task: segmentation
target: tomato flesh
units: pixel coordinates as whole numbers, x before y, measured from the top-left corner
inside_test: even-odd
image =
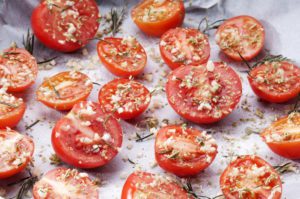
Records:
[[[269,102],[275,103],[279,103],[286,102],[296,97],[300,94],[300,68],[291,63],[287,62],[272,62],[270,63],[265,63],[258,66],[251,70],[248,77],[249,82],[254,93],[262,99]]]
[[[22,98],[17,98],[11,94],[4,92],[0,89],[0,129],[4,129],[8,127],[11,128],[15,127],[23,117],[24,114],[26,109],[26,105]]]
[[[86,100],[90,94],[92,90],[93,86],[92,82],[89,77],[82,73],[77,71],[69,71],[65,72],[61,72],[45,80],[42,84],[38,89],[36,95],[37,93],[37,99],[43,103],[47,106],[59,110],[69,110],[78,102]]]
[[[175,198],[182,199],[192,199],[192,197],[176,182],[168,177],[144,172],[133,172],[127,179],[123,187],[121,199],[137,199],[141,198],[150,199],[171,199]]]
[[[277,154],[286,158],[293,159],[300,159],[300,149],[299,151],[300,145],[300,113],[298,112],[292,112],[292,113],[278,120],[273,123],[267,128],[262,132],[261,136],[264,141],[268,145],[271,150]]]
[[[109,113],[114,113],[116,117],[123,119],[131,119],[137,117],[145,111],[149,105],[151,99],[151,95],[148,89],[140,83],[132,80],[124,79],[116,79],[104,85],[101,89],[99,93],[99,102],[105,111]]]
[[[216,33],[216,41],[223,53],[224,53],[229,57],[234,60],[239,61],[243,61],[239,55],[239,52],[245,60],[250,60],[257,56],[262,49],[264,45],[265,39],[265,33],[264,28],[260,22],[254,18],[250,16],[239,16],[228,19],[224,22],[218,29]]]
[[[23,91],[32,85],[35,81],[37,77],[38,70],[37,63],[35,59],[29,52],[24,49],[18,48],[9,48],[11,49],[6,49],[0,57],[0,87],[10,92],[19,92]]]
[[[185,10],[184,5],[182,0],[159,0],[161,1],[153,0],[142,0],[138,5],[134,7],[131,13],[132,19],[137,26],[145,33],[151,36],[159,37],[168,30],[182,25],[184,18],[185,14]]]
[[[238,103],[242,93],[242,86],[240,78],[234,70],[225,63],[217,62],[214,63],[210,61],[206,65],[196,66],[185,66],[178,68],[170,73],[166,86],[166,92],[169,103],[171,106],[180,116],[193,122],[203,124],[216,122],[222,119],[232,112]]]
[[[6,130],[0,130],[0,141],[1,145],[0,150],[0,179],[2,179],[10,177],[20,172],[25,169],[28,164],[31,160],[33,155],[34,149],[34,144],[32,139],[24,135],[22,135],[15,131],[8,129]]]
[[[106,164],[116,156],[122,143],[122,130],[119,123],[112,115],[104,113],[102,109],[98,103],[85,101],[74,105],[73,109],[64,117],[57,122],[52,132],[52,145],[58,157],[68,164],[81,168],[94,168],[102,166]]]
[[[88,43],[90,39],[93,39],[98,29],[99,24],[98,20],[99,16],[99,12],[97,4],[94,0],[75,1],[63,0],[56,0],[48,1],[44,0],[35,8],[32,14],[31,19],[31,23],[33,31],[36,37],[46,46],[53,49],[63,52],[71,52],[79,49],[84,46]]]
[[[165,63],[172,69],[178,68],[183,65],[199,65],[207,62],[210,56],[210,47],[208,37],[196,29],[186,28],[177,28],[167,31],[161,38],[160,45],[160,49],[161,55]]]
[[[48,198],[46,199],[57,198],[62,198],[83,199],[81,198],[98,199],[99,197],[98,188],[88,176],[89,175],[85,173],[81,173],[75,169],[69,169],[60,167],[52,170],[48,172],[34,185],[33,190],[33,195],[34,199],[43,199]]]
[[[126,38],[106,38],[103,40],[99,41],[97,49],[98,49],[98,54],[100,59],[103,64],[109,71],[115,75],[119,76],[124,77],[136,76],[142,72],[146,65],[147,61],[147,56],[145,51],[141,45],[136,39],[132,37]]]
[[[280,199],[282,191],[282,185],[279,174],[273,169],[271,165],[262,159],[256,156],[247,155],[247,156],[238,157],[235,161],[231,162],[230,164],[221,175],[220,182],[221,188],[225,198],[236,199],[242,198],[245,199]]]
[[[213,161],[216,156],[217,152],[217,148],[216,141],[209,135],[196,129],[179,126],[166,126],[158,131],[156,136],[155,147],[155,156],[159,166],[168,171],[173,173],[178,176],[190,176],[195,175],[209,166]]]

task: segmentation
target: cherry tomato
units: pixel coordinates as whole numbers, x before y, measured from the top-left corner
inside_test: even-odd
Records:
[[[143,172],[133,172],[127,179],[123,187],[121,199],[143,198],[144,199],[164,199],[168,198],[185,199],[193,199],[179,184],[169,177]]]
[[[245,60],[250,60],[257,56],[263,48],[265,41],[265,33],[264,28],[260,22],[251,16],[247,16],[243,15],[244,16],[239,16],[231,18],[225,21],[218,29],[216,33],[216,41],[223,53],[232,59],[238,61],[243,61],[239,55],[239,52],[243,56]]]
[[[182,25],[185,15],[185,11],[184,4],[182,0],[142,0],[138,5],[133,8],[131,15],[132,19],[137,26],[145,33],[149,35],[158,37],[168,30]]]
[[[300,113],[298,112],[292,112],[292,113],[278,120],[273,123],[267,128],[262,132],[261,136],[264,141],[269,146],[271,150],[277,154],[286,158],[295,159],[300,159]]]
[[[176,28],[168,31],[162,35],[160,43],[160,49],[161,55],[166,64],[172,69],[178,68],[183,65],[199,65],[207,62],[210,56],[210,47],[208,37],[196,29],[184,28]]]
[[[25,169],[28,164],[31,160],[33,155],[34,149],[34,144],[32,139],[15,131],[8,129],[6,130],[0,130],[0,141],[1,145],[0,150],[0,179],[2,179],[10,177],[20,172]]]
[[[82,73],[77,71],[65,71],[67,72],[62,72],[55,75],[49,78],[44,80],[44,81],[38,89],[36,95],[37,93],[37,99],[43,103],[47,106],[59,110],[69,110],[78,102],[86,100],[90,94],[92,90],[93,86],[92,82],[89,77]]]
[[[8,127],[12,128],[16,126],[23,117],[24,114],[26,109],[26,105],[22,98],[17,98],[12,95],[5,92],[1,92],[1,89],[0,92],[0,129],[4,129],[4,128]]]
[[[132,80],[126,79],[115,79],[102,87],[99,93],[99,102],[105,111],[109,113],[114,113],[117,118],[126,119],[131,119],[137,117],[145,111],[149,105],[151,99],[151,95],[149,91],[145,86],[138,82]]]
[[[19,92],[23,91],[32,85],[35,81],[37,77],[38,70],[37,63],[35,59],[29,52],[24,49],[18,48],[9,48],[4,51],[0,57],[0,86],[6,89],[10,92]]]
[[[48,172],[34,185],[33,190],[33,195],[34,199],[45,199],[64,198],[81,199],[85,198],[92,199],[98,199],[99,197],[98,189],[94,182],[90,179],[87,173],[81,173],[75,169],[70,169],[59,167],[61,168],[56,168]]]
[[[266,62],[259,65],[250,71],[248,78],[250,84],[255,94],[264,100],[275,103],[280,103],[285,102],[291,99],[296,97],[300,92],[300,68],[291,63],[287,62]]]
[[[83,168],[94,168],[102,166],[106,164],[116,156],[122,143],[122,130],[119,122],[110,115],[103,112],[102,109],[98,103],[84,101],[74,105],[73,109],[64,117],[57,122],[52,133],[52,145],[58,157],[65,162],[76,167]]]
[[[220,185],[225,198],[236,199],[241,199],[239,198],[248,199],[280,199],[282,191],[282,185],[279,174],[273,169],[271,165],[259,157],[247,155],[247,156],[238,157],[235,161],[231,162],[222,174],[220,180]]]
[[[53,49],[63,52],[71,52],[79,49],[84,46],[88,43],[90,39],[94,38],[99,26],[99,11],[95,0],[74,1],[64,0],[43,0],[34,10],[31,17],[31,23],[33,31],[36,37],[46,46]]]
[[[158,131],[158,134],[156,135],[155,148],[155,155],[158,165],[167,171],[173,173],[178,176],[190,176],[195,175],[206,168],[211,164],[215,157],[217,153],[217,148],[216,141],[209,135],[196,129],[183,127],[184,126],[166,126]]]
[[[112,73],[115,75],[123,77],[136,76],[142,72],[146,65],[147,61],[147,56],[145,51],[141,45],[136,39],[132,37],[122,39],[120,38],[105,38],[104,40],[100,40],[97,48],[99,57],[104,66]]]
[[[216,122],[222,119],[233,111],[240,99],[242,92],[242,86],[240,78],[234,70],[225,63],[221,62],[214,62],[209,61],[206,65],[194,66],[185,66],[178,68],[170,73],[166,86],[166,92],[169,103],[178,114],[188,120],[198,123],[203,124]]]

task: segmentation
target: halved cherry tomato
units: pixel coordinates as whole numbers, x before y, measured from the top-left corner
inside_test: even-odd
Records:
[[[100,59],[103,64],[109,71],[115,75],[123,77],[135,76],[141,73],[145,67],[147,62],[147,57],[146,53],[144,49],[141,45],[136,39],[132,37],[122,39],[120,38],[106,38],[99,41],[97,49],[98,49],[98,54]]]
[[[184,4],[182,0],[142,0],[138,5],[133,8],[131,15],[132,19],[137,26],[145,33],[149,35],[158,37],[168,30],[182,25],[185,15],[185,11]]]
[[[167,171],[173,173],[178,176],[190,176],[195,175],[209,166],[213,161],[217,153],[217,148],[216,141],[209,135],[196,129],[192,128],[188,128],[181,126],[166,126],[158,131],[156,138],[155,145],[155,155],[158,165]]]
[[[264,28],[260,22],[256,19],[250,16],[241,15],[241,16],[234,17],[225,21],[218,29],[216,33],[216,41],[223,53],[224,53],[229,57],[234,60],[238,61],[242,61],[241,57],[239,56],[239,52],[245,60],[250,60],[257,56],[263,48],[265,40],[265,33]]]
[[[209,61],[206,65],[194,66],[183,66],[171,72],[166,83],[166,92],[169,103],[176,112],[181,116],[193,122],[203,124],[216,122],[222,119],[232,112],[238,103],[242,94],[242,86],[241,81],[237,73],[225,63],[221,62],[214,62]]]
[[[68,164],[81,168],[94,168],[102,166],[106,164],[116,156],[122,143],[122,130],[119,123],[112,115],[106,114],[102,111],[102,109],[98,103],[84,101],[74,105],[73,109],[64,117],[57,122],[52,132],[52,145],[58,157]]]
[[[295,159],[300,159],[300,113],[298,112],[293,112],[288,115],[278,120],[273,123],[267,128],[262,132],[261,136],[264,141],[269,146],[271,150],[277,154],[286,158]]]
[[[232,199],[241,199],[239,198],[248,199],[280,199],[282,191],[282,185],[280,177],[278,173],[273,169],[271,165],[259,157],[255,156],[245,155],[247,156],[242,156],[233,161],[229,165],[222,174],[220,180],[220,185],[225,198]]]
[[[19,92],[23,91],[32,85],[35,81],[37,77],[38,70],[37,63],[35,59],[29,52],[24,49],[18,48],[9,48],[4,51],[0,57],[0,86],[6,89],[10,92]]]
[[[0,179],[2,179],[10,177],[20,172],[24,169],[25,169],[27,165],[31,160],[33,155],[34,149],[34,144],[32,139],[15,131],[8,129],[6,130],[0,130],[0,145],[1,143],[0,152]]]
[[[69,110],[78,102],[86,100],[90,94],[92,90],[93,86],[92,82],[87,75],[77,71],[65,71],[67,72],[62,72],[55,75],[49,78],[44,80],[44,81],[38,89],[36,93],[37,95],[37,99],[43,103],[47,106],[59,110]]]
[[[34,10],[31,17],[31,23],[33,31],[36,37],[46,46],[53,49],[64,52],[71,52],[79,49],[87,44],[95,35],[98,29],[99,25],[98,19],[99,17],[99,12],[97,4],[94,0],[75,1],[63,0],[43,0]]]
[[[192,197],[175,181],[169,177],[165,176],[158,175],[145,172],[140,172],[138,171],[131,174],[127,179],[123,187],[121,199],[135,199],[139,198],[148,199],[176,199],[192,199]]]
[[[275,103],[280,103],[285,102],[294,98],[300,93],[300,68],[291,63],[287,62],[266,62],[259,65],[250,71],[248,78],[250,84],[255,94],[264,100]]]
[[[110,113],[114,113],[117,118],[126,119],[131,119],[137,117],[145,111],[149,105],[151,99],[151,95],[149,91],[145,86],[138,82],[132,80],[126,79],[115,79],[102,87],[100,91],[98,96],[100,104],[106,112]]]
[[[75,169],[70,169],[59,167],[61,168],[56,168],[48,172],[34,185],[33,190],[33,195],[34,199],[45,199],[64,198],[81,199],[85,198],[90,199],[98,199],[99,197],[98,189],[94,182],[90,179],[87,173],[80,173]]]
[[[26,105],[22,98],[17,98],[12,95],[5,92],[1,92],[1,89],[0,92],[0,129],[4,129],[4,128],[8,127],[12,128],[16,126],[23,117],[24,114],[26,109]]]
[[[210,47],[208,37],[198,30],[189,28],[176,28],[168,31],[162,35],[160,43],[160,49],[161,55],[166,64],[172,69],[178,68],[183,65],[199,65],[207,62],[210,56]]]

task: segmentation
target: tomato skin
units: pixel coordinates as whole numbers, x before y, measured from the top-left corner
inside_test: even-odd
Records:
[[[160,46],[160,52],[163,59],[166,64],[173,70],[183,65],[198,65],[206,63],[209,59],[210,55],[210,46],[209,42],[208,37],[196,29],[188,28],[174,28],[176,29],[171,29],[164,33],[161,38],[159,48]],[[167,49],[169,47],[168,40],[169,40],[177,46],[177,43],[180,43],[182,45],[178,51],[181,52],[186,52],[186,56],[187,56],[183,62],[179,61],[174,61],[174,56],[171,51],[175,48]],[[194,39],[200,36],[201,40],[197,42],[205,45],[201,47],[197,46],[192,46],[195,44],[190,44],[189,38]],[[196,55],[199,57],[196,61],[194,58]],[[196,52],[194,51],[199,49],[202,51]]]
[[[97,199],[99,198],[99,194],[96,186],[92,180],[88,177],[86,173],[79,173],[76,169],[71,169],[60,167],[49,171],[37,182],[35,183],[32,191],[34,199],[43,199],[62,198],[83,199],[81,198]],[[64,190],[62,192],[59,186],[63,186]],[[47,181],[51,180],[52,184]],[[71,190],[66,189],[66,187],[70,188]],[[59,184],[54,184],[57,182]]]
[[[31,24],[34,34],[38,39],[42,43],[49,48],[59,51],[64,52],[73,52],[79,49],[87,44],[89,40],[93,38],[97,32],[99,25],[98,18],[99,12],[97,4],[94,0],[88,0],[81,2],[76,2],[75,7],[79,13],[78,16],[84,18],[88,18],[90,21],[82,21],[83,25],[83,29],[81,29],[81,34],[76,42],[68,41],[65,40],[66,38],[61,31],[54,30],[55,34],[55,37],[50,33],[54,31],[51,28],[57,29],[57,23],[60,23],[62,21],[61,12],[60,8],[53,6],[51,10],[48,9],[47,1],[43,0],[33,11],[31,17]],[[74,21],[72,19],[68,19],[66,23]],[[61,7],[61,2],[53,2],[56,4],[60,4]],[[63,0],[62,3],[66,3],[66,0]],[[60,40],[64,41],[62,44]],[[88,8],[88,10],[85,9]],[[75,31],[78,32],[78,30]]]
[[[170,197],[181,199],[190,199],[194,198],[190,196],[180,185],[173,181],[172,181],[166,177],[164,178],[161,176],[145,172],[142,172],[136,171],[129,176],[124,184],[121,196],[121,199],[127,199],[138,198],[138,196],[144,196],[141,198],[154,199],[165,199],[167,193],[169,198]],[[153,186],[148,185],[156,179],[158,179],[159,185]],[[145,186],[144,190],[138,187],[137,188],[138,184],[141,184]],[[161,180],[165,180],[165,182],[161,182]]]
[[[147,61],[147,56],[145,51],[141,44],[135,39],[135,46],[126,48],[124,44],[121,43],[126,39],[116,38],[105,38],[104,41],[99,41],[97,47],[98,55],[101,61],[106,68],[113,74],[117,76],[124,77],[136,76],[140,74],[144,69],[146,65]],[[105,46],[107,45],[114,46],[118,51],[123,53],[127,51],[128,48],[128,51],[134,52],[142,58],[138,58],[134,57],[120,58],[121,56],[112,57],[109,53],[105,52]],[[121,67],[120,59],[121,60],[126,61],[126,63],[130,63],[124,68]],[[137,64],[135,63],[135,59],[137,59]],[[138,66],[133,66],[136,65]]]
[[[167,83],[166,84],[166,92],[168,101],[171,106],[175,111],[178,114],[182,117],[193,122],[201,124],[207,124],[214,123],[221,120],[231,113],[236,106],[239,102],[242,94],[242,86],[241,81],[237,73],[230,67],[224,63],[220,62],[214,62],[214,66],[215,68],[213,72],[208,72],[205,65],[195,66],[183,66],[176,69],[169,74]],[[197,95],[203,91],[196,93],[195,89],[199,89],[192,87],[187,89],[180,86],[183,79],[190,75],[192,71],[195,75],[191,79],[195,79],[195,77],[207,77],[207,84],[211,83],[210,81],[217,76],[221,77],[218,80],[221,88],[222,89],[215,94],[213,94],[225,99],[218,102],[219,108],[215,109],[212,107],[209,113],[207,109],[199,110],[199,106],[195,104],[192,96]],[[204,97],[200,95],[200,100],[204,99]],[[187,102],[183,101],[186,97]],[[212,100],[212,106],[215,103]]]
[[[118,121],[112,116],[104,112],[98,103],[85,101],[74,105],[73,109],[64,117],[58,121],[53,129],[51,139],[53,148],[59,158],[63,161],[78,168],[94,168],[102,166],[111,161],[118,153],[118,149],[122,144],[122,130]],[[113,139],[111,143],[106,144],[102,137],[104,133],[108,133]],[[93,109],[94,114],[85,116],[84,111],[85,113],[89,106]],[[91,137],[86,137],[93,141],[90,143],[85,143],[80,139],[86,136],[93,136]],[[94,153],[93,148],[94,145],[98,145],[99,150]],[[83,126],[82,122],[89,122],[90,126]],[[100,138],[95,142],[96,133]],[[70,126],[66,129],[65,129],[68,125]],[[77,118],[75,120],[71,118]],[[104,155],[101,154],[102,151]]]
[[[0,79],[5,78],[5,75],[9,76],[8,80],[9,84],[7,85],[0,85],[0,89],[2,87],[6,87],[8,92],[21,92],[27,89],[32,85],[33,85],[37,77],[38,72],[38,68],[36,60],[27,50],[20,48],[11,48],[4,50],[4,54],[8,52],[7,59],[5,56],[7,55],[0,56]],[[23,78],[27,80],[20,82],[16,82],[18,81],[18,77],[22,77]],[[19,68],[21,68],[21,64],[27,66],[26,70],[22,69]],[[20,76],[19,73],[24,73],[27,75]],[[10,60],[11,58],[16,60],[17,61],[11,60]],[[4,71],[9,71],[9,73],[8,73]]]
[[[131,119],[137,117],[146,111],[150,103],[151,95],[148,89],[140,83],[132,80],[126,79],[116,79],[109,82],[102,87],[99,92],[98,98],[100,104],[107,113],[114,113],[115,117],[120,118],[126,120]],[[129,90],[127,94],[119,95],[116,94],[121,84],[124,88],[126,85],[130,85],[131,91]],[[114,105],[112,101],[112,95],[119,97],[118,103],[123,111],[119,113],[118,109],[114,110]],[[130,103],[134,104],[134,109],[126,110],[125,104],[126,105]],[[135,99],[140,99],[140,105],[132,101],[137,100]],[[125,89],[119,91],[121,92],[127,90]],[[141,92],[136,91],[141,89]],[[132,107],[133,106],[127,106]]]
[[[273,152],[283,157],[290,159],[300,159],[300,139],[296,137],[297,138],[293,138],[293,134],[290,135],[292,138],[288,140],[283,140],[279,141],[275,140],[269,140],[272,135],[276,134],[278,131],[278,134],[284,134],[291,131],[296,130],[299,134],[300,132],[300,113],[298,112],[294,112],[286,116],[281,118],[271,124],[270,126],[263,130],[263,131],[260,135],[263,140],[269,147]]]
[[[80,102],[86,100],[90,94],[93,88],[93,85],[91,81],[88,76],[78,71],[74,72],[66,71],[57,74],[45,80],[40,86],[36,92],[37,100],[41,102],[47,106],[54,109],[62,111],[70,110],[75,104]],[[58,89],[55,91],[53,87],[57,87],[65,82],[70,82],[70,81],[74,82],[66,89],[62,89],[62,91]],[[53,90],[52,94],[46,95],[49,91],[48,90]],[[56,92],[59,92],[59,97],[57,96]],[[55,82],[59,82],[58,86]],[[44,91],[46,87],[49,89]],[[60,94],[63,92],[65,95]]]
[[[202,132],[192,128],[183,129],[182,126],[177,126],[166,126],[159,130],[156,136],[155,145],[155,154],[156,160],[159,166],[169,172],[173,173],[178,176],[183,177],[196,175],[200,172],[208,167],[212,163],[215,158],[217,154],[217,146],[211,136],[208,136]],[[206,140],[202,143],[214,142],[212,144],[206,145],[216,149],[212,152],[202,152],[202,154],[198,156],[192,157],[187,157],[187,159],[181,159],[179,160],[166,157],[165,154],[160,153],[161,149],[160,150],[160,145],[165,145],[171,137],[176,142],[175,145],[180,144],[181,140],[180,141],[181,136],[185,136],[181,139],[187,139],[190,141],[187,145],[194,139],[201,138]],[[200,150],[201,146],[198,142],[198,150]],[[187,153],[189,152],[183,151],[181,153]],[[190,156],[194,155],[194,153],[191,153]],[[177,132],[170,132],[174,130]]]
[[[158,37],[159,37],[168,30],[182,25],[185,15],[185,11],[184,4],[182,0],[177,0],[172,2],[178,2],[178,9],[174,11],[175,10],[173,10],[169,12],[174,12],[172,16],[167,19],[157,21],[149,22],[145,22],[140,19],[137,17],[138,13],[144,11],[145,7],[149,7],[148,6],[153,4],[153,0],[142,0],[131,12],[131,16],[135,24],[145,33],[151,36]],[[165,2],[170,2],[173,0],[168,0]]]
[[[283,76],[290,81],[290,87],[285,89],[285,91],[282,91],[282,86],[286,86],[289,82],[284,82],[279,84],[271,80],[269,84],[273,84],[272,86],[277,89],[270,89],[270,85],[264,82],[261,83],[257,81],[257,78],[259,74],[265,73],[268,75],[273,73],[271,72],[273,67],[269,64],[262,64],[258,66],[251,70],[248,76],[248,80],[252,89],[257,96],[266,101],[273,103],[283,103],[288,101],[296,97],[300,94],[300,68],[291,63],[287,62],[280,62],[280,70],[281,68],[284,72],[285,71]],[[291,78],[295,78],[292,81]],[[285,84],[286,85],[281,85],[281,84]],[[280,90],[280,93],[279,91],[275,90]],[[265,76],[264,79],[266,79]]]
[[[18,146],[21,147],[21,151],[24,152],[28,152],[29,154],[25,157],[23,158],[26,158],[25,162],[21,162],[23,163],[14,168],[10,168],[10,169],[5,171],[1,171],[2,169],[2,167],[1,162],[2,164],[4,160],[1,159],[0,166],[0,180],[3,179],[5,179],[13,176],[19,173],[25,169],[30,161],[31,161],[34,151],[34,144],[33,140],[30,137],[23,135],[20,136],[23,136],[20,141]],[[14,136],[18,136],[20,135],[18,132],[11,130],[6,130],[0,129],[0,138],[6,139],[5,138],[9,139],[9,137]],[[1,155],[3,155],[2,153],[0,156],[0,158],[2,158]],[[22,155],[20,155],[16,157],[20,157]],[[3,142],[3,141],[2,139],[1,142]],[[2,147],[3,145],[3,143],[2,143]]]
[[[276,176],[275,182],[271,183],[270,181],[270,187],[271,185],[272,189],[277,189],[273,187],[279,186],[278,187],[280,191],[276,191],[273,196],[272,199],[279,199],[281,198],[282,188],[282,183],[280,179],[280,175],[277,172],[269,163],[257,156],[251,155],[244,155],[246,156],[241,156],[239,157],[235,160],[231,162],[228,166],[223,172],[220,178],[220,184],[224,197],[230,199],[238,199],[239,197],[235,192],[231,192],[231,189],[237,188],[237,187],[230,184],[234,182],[235,184],[235,178],[234,180],[230,182],[229,178],[231,177],[230,172],[231,172],[233,168],[245,168],[245,165],[248,166],[254,165],[267,167],[272,175],[272,174]],[[269,199],[270,194],[271,195],[270,191],[266,190],[261,190],[261,189],[254,192],[255,195],[251,197],[251,198],[256,199]],[[251,195],[247,194],[246,198],[250,198]],[[242,174],[238,173],[237,176],[242,176]],[[250,185],[249,183],[253,183],[248,181],[249,187]],[[266,178],[265,176],[266,174],[263,176]],[[265,179],[260,179],[263,180]]]
[[[232,52],[229,50],[225,48],[223,50],[220,39],[222,33],[226,27],[227,26],[233,26],[238,28],[241,34],[248,31],[244,30],[243,31],[242,25],[244,25],[245,21],[245,20],[250,21],[258,26],[259,34],[260,40],[257,42],[259,43],[258,47],[257,47],[251,51],[249,51],[249,49],[244,50],[249,52],[246,53],[244,52],[240,52],[244,59],[248,61],[252,59],[258,55],[262,50],[264,46],[265,40],[265,33],[263,25],[256,19],[253,17],[245,15],[240,15],[242,16],[237,16],[229,19],[219,26],[216,33],[216,42],[220,47],[221,51],[227,56],[233,60],[236,61],[243,61],[239,55],[236,51]]]

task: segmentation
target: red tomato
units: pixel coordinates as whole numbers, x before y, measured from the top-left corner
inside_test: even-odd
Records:
[[[300,68],[291,63],[287,62],[266,62],[266,63],[259,65],[250,71],[248,78],[250,84],[255,94],[264,100],[275,103],[280,103],[285,102],[291,99],[296,97],[300,92]]]
[[[46,46],[53,49],[63,52],[71,52],[79,49],[87,44],[95,35],[98,29],[99,24],[98,20],[99,16],[99,11],[95,0],[74,1],[64,0],[43,0],[34,10],[31,17],[31,23],[33,31],[36,37]]]
[[[24,49],[18,48],[10,48],[6,49],[2,55],[0,55],[0,86],[6,89],[10,92],[18,92],[23,91],[32,85],[35,81],[37,77],[38,70],[37,63],[35,59],[29,52]]]
[[[17,98],[10,94],[3,92],[2,94],[0,89],[0,129],[4,129],[7,127],[8,127],[12,128],[16,126],[23,117],[24,114],[26,109],[26,105],[22,98]]]
[[[168,30],[182,25],[185,15],[185,11],[184,4],[182,0],[142,0],[138,5],[133,8],[131,15],[132,19],[137,26],[145,33],[149,35],[158,37]]]
[[[241,199],[239,198],[248,199],[280,199],[282,191],[282,185],[279,174],[273,169],[271,165],[259,157],[247,155],[247,156],[238,157],[235,161],[231,162],[229,166],[225,170],[222,174],[220,180],[220,185],[225,198],[232,199]]]
[[[254,18],[250,16],[246,16],[242,15],[244,16],[239,16],[231,18],[225,21],[218,29],[216,33],[216,41],[223,53],[224,53],[229,57],[234,60],[238,61],[242,61],[242,60],[238,53],[239,53],[243,56],[245,60],[250,60],[257,56],[263,48],[265,41],[265,33],[264,28],[260,22]]]
[[[203,124],[216,122],[222,119],[226,116],[231,113],[238,103],[242,94],[242,86],[240,78],[234,70],[225,63],[221,62],[214,62],[209,61],[206,65],[196,66],[185,66],[178,68],[170,73],[166,86],[166,92],[169,103],[176,112],[181,116],[193,122]]]
[[[121,199],[143,198],[144,199],[164,199],[168,198],[185,199],[193,199],[179,184],[169,177],[143,172],[133,172],[127,179],[123,187]]]
[[[103,112],[99,104],[92,102],[81,102],[73,106],[75,107],[64,117],[57,122],[52,133],[52,145],[58,157],[68,164],[81,168],[94,168],[102,166],[106,164],[116,156],[122,144],[122,130],[119,122],[110,115]]]
[[[81,199],[85,198],[92,199],[98,199],[99,197],[98,189],[94,182],[90,179],[87,173],[80,173],[75,169],[60,168],[56,168],[46,173],[34,186],[33,189],[33,195],[34,199],[47,199],[64,198]]]
[[[217,153],[217,148],[216,141],[209,135],[196,129],[191,128],[187,128],[180,126],[166,126],[158,131],[158,134],[156,135],[155,148],[155,155],[158,165],[167,171],[173,173],[178,176],[190,176],[195,175],[206,168],[211,164],[215,157]]]
[[[89,77],[82,73],[77,71],[68,71],[66,72],[62,72],[55,75],[45,80],[42,84],[38,89],[36,95],[37,93],[37,99],[49,107],[59,110],[69,110],[78,102],[86,100],[90,94],[92,90],[93,86],[92,82]]]
[[[137,117],[145,111],[149,105],[151,99],[151,95],[149,91],[145,86],[138,82],[132,80],[124,79],[115,79],[102,87],[100,91],[98,96],[100,105],[103,107],[106,112],[110,113],[114,113],[117,118],[126,119],[131,119]]]
[[[136,39],[132,37],[122,39],[120,38],[105,38],[104,40],[100,40],[97,48],[99,57],[104,66],[112,73],[115,75],[123,77],[136,76],[142,72],[146,65],[147,61],[147,57],[146,53],[144,49],[141,45]]]
[[[6,130],[0,130],[0,141],[1,145],[0,150],[0,179],[2,179],[10,177],[20,172],[24,169],[25,169],[28,164],[31,160],[33,155],[34,149],[34,144],[32,139],[15,131],[8,129]]]
[[[160,43],[160,49],[161,55],[166,64],[172,69],[178,68],[183,65],[199,65],[207,62],[210,56],[210,47],[208,37],[196,29],[184,28],[176,28],[168,31],[162,35]]]
[[[261,136],[264,141],[269,146],[271,150],[277,154],[286,158],[295,159],[300,159],[300,113],[298,112],[292,112],[292,113],[278,120],[273,123],[267,128],[262,132]]]

